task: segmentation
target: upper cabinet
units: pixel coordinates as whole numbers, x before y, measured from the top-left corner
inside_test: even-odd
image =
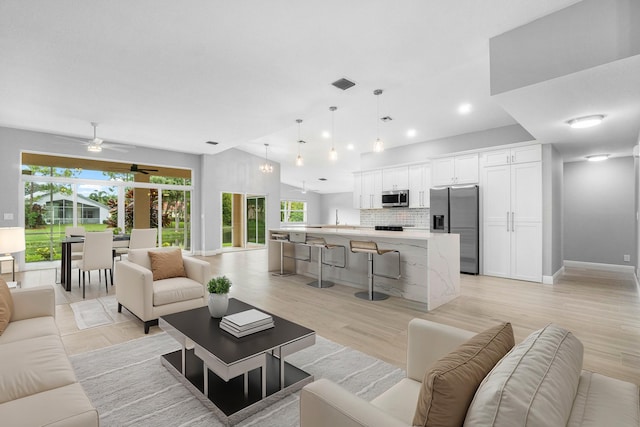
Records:
[[[406,166],[404,167],[386,168],[382,170],[382,191],[405,190],[409,188],[409,182],[408,169]]]
[[[479,179],[478,160],[478,153],[449,157],[432,160],[432,186],[438,186],[477,183]]]
[[[382,185],[383,175],[382,170],[375,170],[361,173],[361,181],[362,185],[361,198],[361,209],[373,209],[382,208]]]
[[[361,173],[354,173],[354,179],[353,202],[353,207],[356,209],[361,209],[363,201],[362,198],[362,178]]]
[[[409,208],[425,208],[430,206],[429,190],[431,186],[431,171],[430,164],[422,164],[418,165],[413,165],[409,167]]]
[[[542,156],[540,144],[526,146],[508,149],[504,149],[489,151],[483,154],[484,158],[484,166],[493,166],[509,164],[514,164],[541,161]]]

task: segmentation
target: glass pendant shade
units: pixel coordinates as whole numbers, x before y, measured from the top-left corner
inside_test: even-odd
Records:
[[[376,140],[373,146],[373,150],[376,154],[384,151],[384,145],[382,141],[379,136],[379,121],[380,117],[379,108],[379,95],[381,95],[383,91],[382,89],[377,89],[372,93],[376,96],[377,102],[376,100],[377,105],[376,126]]]
[[[302,166],[304,165],[304,161],[302,156],[299,153],[296,159],[296,163],[295,161],[296,166]]]
[[[381,138],[377,138],[375,142],[373,147],[373,151],[377,153],[385,151],[384,150],[384,145],[382,140],[379,139]]]
[[[334,133],[335,135],[334,126],[334,118],[335,110],[337,110],[336,106],[329,107],[332,115],[332,120],[331,139],[332,145],[329,154],[329,159],[332,161],[336,161],[338,156],[334,144]]]
[[[265,146],[265,163],[260,165],[259,170],[263,173],[272,173],[273,171],[273,165],[269,163],[268,158],[268,148],[269,144],[264,144]]]

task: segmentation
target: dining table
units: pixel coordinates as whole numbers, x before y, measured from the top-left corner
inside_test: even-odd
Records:
[[[66,291],[70,291],[71,287],[72,277],[71,279],[72,244],[77,243],[84,243],[84,236],[69,236],[61,240],[61,272],[60,283]],[[114,242],[125,242],[130,240],[130,236],[125,234],[119,235],[114,234],[113,239]],[[111,251],[115,259],[115,248]]]

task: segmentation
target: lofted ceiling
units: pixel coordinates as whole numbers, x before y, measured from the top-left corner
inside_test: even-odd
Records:
[[[578,157],[597,147],[598,140],[581,145],[560,124],[581,102],[580,85],[589,85],[588,76],[567,88],[539,85],[491,97],[489,85],[489,39],[573,4],[578,0],[457,0],[444,2],[408,0],[238,1],[203,0],[73,1],[2,0],[0,8],[0,125],[89,139],[93,137],[90,122],[99,122],[98,136],[106,141],[194,153],[213,154],[234,147],[263,157],[269,143],[269,158],[281,163],[281,182],[300,187],[302,183],[321,192],[342,192],[351,190],[351,172],[359,169],[360,153],[369,152],[378,133],[387,148],[519,123],[542,142],[567,143],[565,155]],[[600,87],[589,102],[597,102],[602,94],[637,124],[637,102],[621,106],[618,97],[627,98],[618,79]],[[339,157],[334,164],[327,159],[332,140],[321,135],[332,128],[331,106],[339,107],[333,114],[334,143]],[[297,119],[303,119],[300,130],[305,167],[293,165],[299,148]],[[357,84],[344,92],[330,84],[344,76]],[[630,124],[623,134],[620,151],[631,155]],[[474,105],[470,114],[459,115],[456,108],[465,101]],[[380,115],[394,118],[389,122],[378,122],[377,101]],[[374,89],[384,89],[378,100],[373,94]],[[414,137],[406,136],[409,129],[417,131]],[[79,153],[87,150],[78,142]]]

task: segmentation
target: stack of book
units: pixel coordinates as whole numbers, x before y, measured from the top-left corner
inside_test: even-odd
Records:
[[[230,315],[228,315],[223,317],[220,323],[220,328],[238,338],[274,327],[274,324],[272,316],[255,309],[252,309]]]

